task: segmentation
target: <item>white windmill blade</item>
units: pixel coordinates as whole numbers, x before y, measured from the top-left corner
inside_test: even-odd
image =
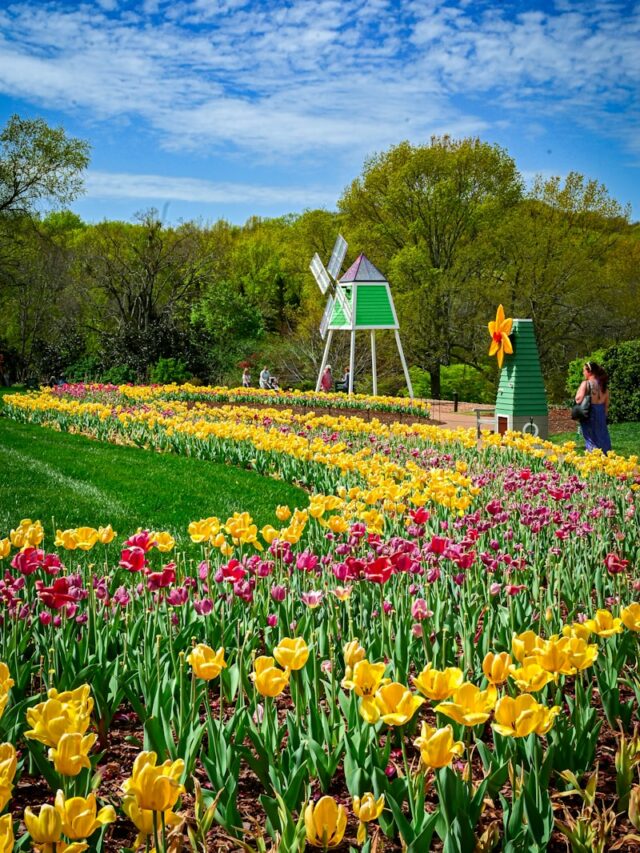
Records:
[[[331,280],[317,252],[315,253],[310,264],[310,269],[322,293],[325,294],[331,283]]]
[[[334,297],[330,296],[327,302],[321,321],[319,329],[320,331],[321,339],[324,341],[332,313],[334,304]]]
[[[345,294],[344,288],[338,284],[336,287],[336,298],[341,308],[345,318],[346,324],[350,325],[352,321],[352,317],[351,306]]]
[[[328,273],[335,279],[337,278],[343,263],[347,249],[347,243],[340,233],[336,240],[327,268]]]

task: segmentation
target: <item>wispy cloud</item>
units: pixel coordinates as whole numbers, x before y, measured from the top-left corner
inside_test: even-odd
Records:
[[[184,201],[192,203],[223,204],[249,204],[255,207],[269,207],[283,204],[291,209],[301,209],[307,207],[335,207],[340,187],[333,191],[322,188],[308,188],[265,186],[224,182],[220,183],[196,178],[172,177],[149,174],[116,173],[88,170],[85,181],[87,198],[108,198],[150,200],[159,202],[172,201]]]
[[[0,12],[0,91],[46,107],[89,116],[95,121],[123,119],[145,122],[164,149],[207,151],[230,148],[281,163],[291,156],[356,158],[403,138],[423,141],[434,132],[482,133],[490,127],[485,105],[499,106],[510,122],[543,125],[549,113],[599,133],[614,135],[631,150],[640,151],[638,96],[640,89],[640,15],[637,8],[623,2],[558,0],[548,11],[536,10],[534,3],[445,0],[298,0],[294,3],[235,0],[146,0],[142,3],[102,0],[93,5],[53,0],[36,4],[17,0]]]

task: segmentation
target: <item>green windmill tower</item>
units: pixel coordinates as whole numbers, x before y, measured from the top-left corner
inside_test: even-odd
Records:
[[[500,375],[495,411],[495,430],[501,434],[508,430],[514,430],[537,435],[544,439],[548,438],[548,410],[546,394],[539,359],[532,319],[514,319],[510,336],[513,353],[505,355]]]
[[[323,295],[329,291],[329,296],[320,326],[320,333],[325,345],[316,387],[316,391],[320,390],[322,376],[328,360],[329,353],[334,331],[350,332],[349,394],[353,393],[356,331],[370,331],[373,394],[377,395],[376,345],[375,335],[378,330],[393,330],[409,394],[413,400],[413,390],[399,334],[399,324],[388,281],[364,254],[360,254],[345,274],[338,278],[347,250],[347,243],[339,234],[326,270],[317,252],[313,257],[310,268]]]

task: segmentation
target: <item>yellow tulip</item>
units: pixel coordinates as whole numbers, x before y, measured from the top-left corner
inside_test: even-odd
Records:
[[[386,667],[385,663],[370,663],[366,658],[357,662],[354,666],[350,678],[343,679],[342,684],[343,689],[354,690],[357,695],[364,698],[373,695],[383,683],[388,683],[389,679],[383,678]]]
[[[373,793],[367,791],[362,798],[355,796],[352,802],[354,815],[359,821],[357,839],[357,843],[361,845],[365,843],[367,835],[367,829],[366,824],[378,819],[384,809],[385,799],[383,794],[376,800]]]
[[[59,813],[54,806],[46,804],[40,807],[40,811],[37,817],[29,806],[24,810],[24,822],[33,842],[37,844],[54,844],[60,840],[62,832],[62,819]]]
[[[62,823],[62,833],[71,840],[77,840],[86,839],[102,826],[116,821],[116,814],[114,808],[110,805],[97,810],[96,796],[92,793],[85,799],[81,797],[65,798],[63,791],[58,789],[55,800],[55,807],[60,815]]]
[[[516,697],[504,696],[497,703],[495,710],[495,722],[492,727],[500,734],[506,737],[525,737],[532,733],[542,736],[548,732],[552,726],[555,718],[560,712],[559,706],[548,708],[536,702],[530,694],[524,694]]]
[[[456,757],[460,757],[464,751],[464,745],[462,741],[454,741],[452,725],[448,725],[442,728],[436,729],[423,722],[420,736],[414,741],[414,745],[419,749],[422,761],[426,767],[436,769],[448,766]]]
[[[0,746],[0,812],[4,809],[12,795],[13,789],[13,782],[17,765],[17,759],[15,747],[10,743],[2,743]]]
[[[565,625],[562,630],[563,636],[571,638],[572,637],[576,637],[588,641],[592,633],[589,627],[584,623],[575,622],[570,625]]]
[[[512,664],[511,656],[506,651],[499,654],[489,653],[485,656],[482,666],[483,672],[491,684],[497,685],[506,681],[509,674],[509,669]]]
[[[137,828],[139,833],[136,838],[134,846],[138,847],[145,844],[146,840],[152,836],[154,831],[153,810],[141,809],[134,795],[126,795],[122,801],[122,810]],[[181,818],[172,811],[168,810],[163,813],[164,822],[166,827],[174,826],[181,823]],[[159,827],[161,824],[162,818],[158,815],[157,822]]]
[[[332,589],[331,591],[336,598],[340,601],[343,602],[347,601],[350,597],[352,592],[352,587],[347,587],[339,586]]]
[[[428,698],[435,701],[441,701],[449,698],[462,683],[464,679],[463,673],[459,668],[453,667],[447,668],[441,671],[433,668],[429,662],[418,676],[412,679],[417,689]]]
[[[310,650],[302,637],[292,638],[285,637],[280,642],[273,650],[273,656],[281,667],[293,670],[299,670],[304,667],[308,659]]]
[[[418,709],[426,700],[413,694],[406,686],[395,681],[380,688],[373,697],[364,697],[360,707],[360,715],[369,723],[375,723],[380,719],[389,726],[402,726],[409,722],[413,717]]]
[[[11,542],[9,538],[0,539],[0,560],[5,558],[10,555],[11,549]]]
[[[640,632],[640,603],[633,603],[621,610],[620,615],[621,620],[625,627],[635,632]]]
[[[270,525],[266,525],[261,529],[261,534],[266,543],[270,545],[279,535],[278,531],[274,527]]]
[[[369,792],[363,795],[362,798],[355,796],[353,799],[353,811],[356,818],[365,823],[377,820],[384,808],[385,799],[383,794],[376,800],[373,793]]]
[[[98,540],[98,531],[90,527],[80,527],[75,530],[75,536],[78,548],[81,550],[87,551],[92,549]]]
[[[568,638],[566,649],[571,664],[574,669],[580,671],[592,666],[598,655],[599,651],[597,643],[591,644],[587,643],[583,638],[573,636]]]
[[[75,528],[62,531],[57,529],[54,544],[58,547],[62,547],[68,550],[73,550],[77,549],[78,545],[77,537]]]
[[[30,519],[23,519],[17,529],[10,531],[9,539],[14,547],[23,548],[30,546],[36,546],[40,544],[44,537],[44,529],[39,519],[34,522]]]
[[[169,553],[175,546],[175,539],[168,531],[159,532],[153,531],[150,537],[158,551],[162,553]]]
[[[509,674],[520,691],[528,693],[536,692],[542,689],[547,684],[554,679],[553,674],[544,669],[532,659],[520,668],[512,666]]]
[[[486,690],[482,690],[470,682],[464,682],[455,692],[452,697],[452,701],[441,703],[435,707],[435,711],[449,717],[458,723],[467,726],[473,726],[483,723],[488,719],[497,699],[497,691],[494,685],[490,685]]]
[[[116,533],[110,524],[105,527],[98,527],[98,540],[103,544],[108,544],[115,538]]]
[[[286,522],[291,516],[291,510],[288,506],[284,505],[279,505],[276,509],[275,513],[278,520],[282,522]]]
[[[188,532],[192,541],[197,544],[203,543],[208,541],[212,532],[213,527],[211,523],[210,523],[212,519],[201,519],[203,520],[191,522],[188,526]]]
[[[157,765],[157,756],[155,752],[141,752],[136,758],[134,763],[131,777],[124,782],[123,787],[124,794],[135,796],[139,809],[161,812],[170,811],[185,788],[179,781],[184,771],[184,762],[181,758],[174,761],[166,760],[162,765]]]
[[[56,746],[49,749],[49,760],[53,762],[57,772],[65,776],[77,776],[83,768],[90,769],[91,765],[88,755],[98,736],[94,734],[84,735],[77,733],[66,733],[61,736]]]
[[[611,613],[607,610],[599,609],[593,619],[586,620],[584,624],[591,632],[597,634],[599,637],[608,638],[623,631],[623,626],[621,618],[617,617],[613,617]]]
[[[194,673],[200,679],[207,681],[217,678],[221,672],[227,665],[224,659],[225,649],[222,647],[215,651],[207,645],[202,643],[196,645],[187,657],[187,661],[191,666]]]
[[[11,677],[8,667],[4,662],[0,662],[0,717],[2,717],[8,703],[9,695],[11,689],[14,685],[14,681]]]
[[[569,638],[555,635],[548,639],[542,647],[533,655],[527,661],[531,660],[537,663],[544,669],[552,673],[562,675],[571,675],[575,673],[575,668],[571,662],[571,658],[568,652]]]
[[[83,685],[73,691],[67,691],[60,693],[54,689],[49,690],[47,701],[28,709],[26,714],[28,723],[32,728],[24,733],[26,737],[37,740],[50,747],[56,747],[62,735],[73,733],[84,734],[89,726],[91,712],[93,708],[93,700],[90,696],[90,685]]]
[[[492,338],[489,350],[489,356],[497,355],[498,367],[502,368],[504,354],[512,354],[513,350],[509,335],[511,334],[513,322],[511,318],[506,318],[502,304],[500,304],[497,309],[495,321],[490,321],[488,324],[489,333]]]
[[[512,652],[514,657],[518,662],[522,663],[525,657],[535,654],[544,647],[544,640],[536,634],[532,630],[528,630],[519,635],[514,634],[512,640]]]
[[[320,847],[324,849],[336,847],[340,844],[346,830],[347,818],[345,807],[340,805],[330,796],[324,796],[314,805],[309,803],[305,809],[304,816],[307,840],[313,847]]]
[[[0,817],[0,853],[13,853],[15,841],[11,814],[7,814]]]
[[[260,694],[267,697],[275,697],[281,694],[288,684],[290,674],[288,670],[281,670],[275,666],[274,657],[260,656],[254,661],[254,671],[250,676]]]
[[[346,667],[354,668],[355,664],[362,660],[366,657],[366,651],[360,644],[359,639],[356,638],[343,646],[343,656]]]
[[[345,518],[341,516],[334,515],[327,518],[327,525],[332,532],[336,534],[340,534],[344,533],[348,530],[349,526],[348,522]]]

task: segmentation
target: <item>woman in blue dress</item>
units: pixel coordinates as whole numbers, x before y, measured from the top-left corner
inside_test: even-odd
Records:
[[[587,362],[583,367],[583,373],[584,379],[576,393],[575,400],[577,404],[581,403],[588,392],[591,396],[591,404],[588,417],[580,423],[583,436],[585,440],[585,451],[590,452],[598,449],[607,454],[611,449],[611,442],[607,424],[607,416],[609,404],[608,377],[603,368],[595,362]]]

